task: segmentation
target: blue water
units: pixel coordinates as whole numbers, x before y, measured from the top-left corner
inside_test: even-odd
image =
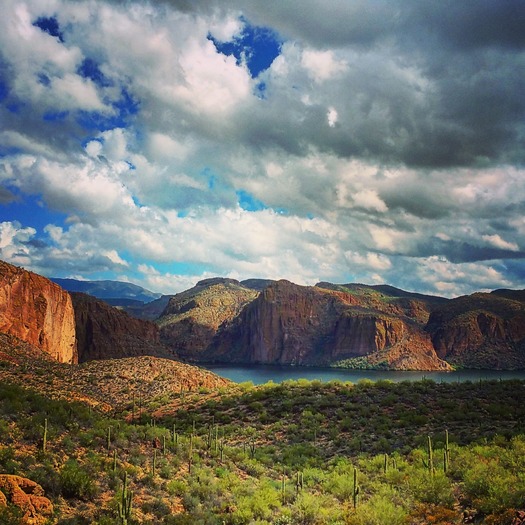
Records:
[[[334,380],[347,381],[355,383],[363,379],[368,379],[373,381],[388,380],[395,382],[406,381],[417,381],[423,379],[429,379],[439,382],[457,382],[487,380],[525,379],[525,370],[512,371],[466,370],[448,372],[396,371],[361,370],[353,370],[307,367],[275,366],[260,365],[248,366],[214,365],[200,365],[219,375],[238,383],[251,382],[256,385],[271,381],[278,383],[288,380],[302,379],[328,381]]]

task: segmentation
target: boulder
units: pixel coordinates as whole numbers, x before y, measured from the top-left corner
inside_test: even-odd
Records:
[[[46,522],[47,518],[53,514],[53,506],[49,499],[44,496],[44,491],[40,485],[29,479],[14,475],[0,474],[0,507],[8,505],[12,505],[21,509],[23,514],[21,525],[42,525]]]

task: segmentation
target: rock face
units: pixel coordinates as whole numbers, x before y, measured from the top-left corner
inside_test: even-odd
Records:
[[[39,348],[46,352],[59,362],[72,363],[77,363],[77,351],[75,337],[75,320],[72,302],[70,296],[56,284],[41,276],[25,270],[0,261],[0,332],[10,334]]]
[[[425,296],[412,297],[406,292],[396,294],[392,288],[390,294],[362,285],[347,285],[339,286],[322,283],[314,287],[300,286],[284,280],[276,281],[249,280],[241,283],[230,279],[213,279],[199,282],[196,287],[173,297],[159,320],[162,340],[184,359],[203,362],[259,363],[289,365],[332,365],[434,370],[448,369],[449,365],[436,355],[429,336],[424,330],[433,301]]]
[[[21,525],[40,525],[45,523],[48,517],[52,515],[53,511],[53,507],[50,501],[44,495],[44,491],[41,486],[29,479],[14,475],[0,474],[0,507],[10,504],[21,509],[23,513],[23,517],[20,521]]]
[[[455,365],[470,368],[485,368],[508,369],[525,367],[525,295],[517,291],[498,291],[491,293],[477,293],[451,300],[445,305],[431,313],[426,329],[431,336],[433,344],[439,356]]]
[[[258,296],[259,292],[242,286],[238,281],[231,279],[214,278],[201,281],[193,288],[172,297],[162,315],[157,322],[160,328],[161,340],[173,349],[179,357],[198,360],[211,343],[220,326],[235,319],[246,304],[252,301]]]
[[[448,365],[436,356],[429,338],[423,331],[423,326],[401,313],[409,306],[405,299],[399,304],[387,303],[382,310],[369,305],[377,300],[377,307],[383,294],[376,292],[369,297],[361,297],[344,289],[299,286],[287,281],[278,281],[265,288],[258,297],[245,307],[237,319],[222,326],[208,349],[203,355],[207,359],[238,362],[303,365],[329,365],[380,366],[398,369],[449,369]],[[414,307],[408,307],[412,311],[419,311]]]
[[[71,293],[75,312],[78,355],[79,362],[97,359],[104,359],[128,357],[147,355],[165,357],[170,355],[169,350],[160,343],[158,327],[154,323],[133,318],[126,313],[110,306],[102,301],[82,293]]]

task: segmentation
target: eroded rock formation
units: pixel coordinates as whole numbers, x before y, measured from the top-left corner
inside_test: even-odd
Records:
[[[456,365],[469,368],[487,368],[504,369],[525,367],[525,304],[523,295],[516,292],[512,294],[490,293],[478,293],[450,300],[447,304],[437,309],[431,314],[426,328],[431,336],[434,347],[439,356]]]
[[[331,365],[350,360],[361,359],[354,365],[365,366],[381,366],[398,369],[449,369],[448,364],[438,358],[422,325],[401,314],[403,307],[387,303],[381,312],[379,308],[381,294],[375,293],[373,297],[362,297],[343,290],[301,286],[285,281],[278,281],[265,288],[258,297],[244,308],[237,319],[222,325],[215,338],[203,357],[210,360],[257,363],[305,365]],[[377,302],[377,309],[370,306],[370,300]],[[397,316],[390,313],[392,309],[399,311]]]
[[[76,321],[76,328],[79,362],[97,359],[104,359],[128,357],[147,355],[165,357],[170,355],[169,350],[160,343],[158,326],[151,322],[133,318],[126,313],[110,306],[103,301],[82,293],[73,292],[71,295],[73,302]]]
[[[0,260],[0,332],[10,334],[39,348],[46,352],[59,362],[70,363],[77,363],[77,352],[75,338],[75,321],[73,307],[69,294],[46,278],[4,262]]]
[[[44,495],[44,491],[40,485],[29,479],[14,475],[0,474],[0,507],[10,504],[21,509],[23,515],[20,522],[21,525],[43,525],[53,513],[53,506],[49,500]]]

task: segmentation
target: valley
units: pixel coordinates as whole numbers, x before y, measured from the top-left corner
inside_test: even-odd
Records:
[[[208,280],[165,301],[166,306],[157,323],[132,316],[102,300],[79,292],[67,292],[43,278],[2,262],[0,320],[0,522],[4,525],[155,525],[159,524],[262,525],[461,525],[522,525],[525,521],[525,405],[525,381],[517,379],[438,382],[425,378],[414,381],[287,380],[258,384],[230,381],[188,362],[215,356],[217,362],[318,362],[363,368],[419,369],[447,373],[453,362],[480,364],[472,355],[493,360],[494,368],[519,369],[523,345],[521,335],[522,295],[516,290],[450,300],[424,297],[388,287],[321,284],[305,288],[288,282]],[[74,327],[74,342],[69,329],[67,352],[62,352],[61,326]],[[357,355],[345,353],[348,340]]]

